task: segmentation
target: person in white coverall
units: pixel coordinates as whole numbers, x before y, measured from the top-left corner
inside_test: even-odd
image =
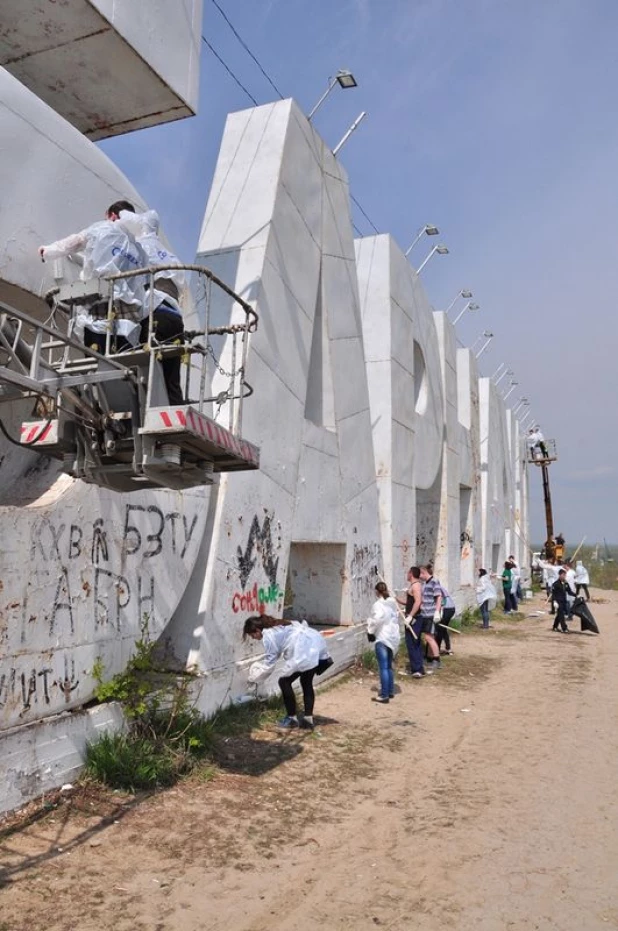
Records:
[[[398,650],[400,642],[400,633],[396,600],[391,597],[385,582],[378,582],[375,587],[375,591],[378,598],[372,608],[371,614],[367,621],[367,633],[371,642],[375,642],[375,650],[380,676],[380,695],[373,700],[380,703],[388,703],[390,699],[394,698],[394,684],[393,659]]]
[[[80,280],[87,282],[147,266],[146,254],[133,236],[110,219],[106,218],[51,244],[40,246],[38,251],[42,259],[49,261],[66,257],[81,259]],[[144,279],[140,276],[120,280],[114,283],[114,307],[117,317],[114,322],[113,337],[114,349],[118,351],[138,343],[144,304]],[[108,303],[106,299],[96,300],[77,313],[73,332],[77,338],[83,339],[85,345],[104,354],[108,324]]]
[[[245,621],[243,629],[243,640],[248,638],[263,642],[265,656],[253,663],[249,671],[248,680],[250,684],[258,684],[269,676],[280,658],[285,662],[278,681],[287,715],[279,722],[279,727],[286,729],[301,727],[312,730],[314,726],[313,713],[315,696],[313,684],[314,675],[320,675],[333,664],[322,636],[304,622],[279,619],[265,614],[251,616]],[[304,704],[304,716],[299,720],[293,682],[300,678]]]
[[[119,201],[109,208],[108,217],[135,239],[146,255],[148,267],[153,267],[174,265],[173,269],[162,268],[155,273],[152,299],[153,309],[153,335],[159,344],[173,344],[183,339],[184,331],[181,307],[179,302],[184,285],[184,272],[179,268],[180,262],[176,255],[169,251],[159,237],[159,216],[153,209],[137,214],[132,204],[127,201]],[[183,393],[180,380],[181,360],[179,355],[163,359],[161,364],[170,404],[183,404]],[[147,343],[151,298],[148,279],[146,283],[147,289],[140,338],[142,344]]]
[[[575,569],[575,587],[576,595],[579,595],[580,589],[583,589],[587,601],[590,601],[589,584],[589,573],[581,561],[577,561]]]

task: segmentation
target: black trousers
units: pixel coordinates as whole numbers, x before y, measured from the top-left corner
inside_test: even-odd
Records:
[[[589,592],[588,585],[583,583],[576,583],[576,596],[578,596],[581,589],[583,589],[588,602],[590,600],[590,596]]]
[[[184,331],[182,317],[173,311],[166,309],[165,304],[161,304],[153,313],[154,336],[159,344],[170,344],[183,337]],[[181,364],[180,356],[173,358],[167,358],[162,361],[162,369],[170,404],[184,404],[184,399],[180,380]],[[148,318],[144,318],[141,325],[140,342],[145,344],[148,339]]]
[[[293,687],[293,682],[300,678],[300,682],[303,694],[304,712],[305,715],[312,715],[314,706],[315,696],[313,685],[313,679],[315,675],[315,668],[301,673],[297,672],[290,676],[279,678],[279,685],[282,695],[287,715],[292,716],[296,715],[297,711],[297,707],[296,698]]]
[[[443,642],[446,650],[451,651],[451,646],[450,635],[448,630],[439,624],[436,624],[435,633],[435,638],[440,650]],[[445,624],[449,624],[455,614],[455,608],[443,608],[442,621]]]
[[[562,630],[568,630],[565,618],[566,610],[564,606],[558,605],[557,612],[554,620],[553,629],[557,630],[559,625]]]

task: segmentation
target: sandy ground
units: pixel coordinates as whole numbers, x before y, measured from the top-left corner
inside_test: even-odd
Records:
[[[549,617],[500,624],[489,632],[473,631],[455,639],[456,653],[438,676],[418,682],[401,677],[396,699],[386,707],[370,702],[376,679],[365,672],[317,696],[321,725],[314,734],[281,735],[272,728],[228,740],[222,750],[220,771],[210,782],[193,777],[171,790],[138,800],[81,792],[52,811],[33,813],[30,824],[0,833],[0,931],[45,927],[46,931],[301,931],[308,929],[442,929],[594,931],[618,926],[618,593],[593,593],[609,601],[592,605],[602,636],[551,634]]]

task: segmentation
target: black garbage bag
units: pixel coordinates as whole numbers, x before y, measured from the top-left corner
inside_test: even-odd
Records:
[[[578,596],[574,601],[571,610],[572,614],[580,618],[582,631],[587,630],[597,634],[600,633],[598,626],[585,600]]]

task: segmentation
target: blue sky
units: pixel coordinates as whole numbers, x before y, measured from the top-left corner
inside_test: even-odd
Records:
[[[482,359],[485,375],[507,361],[520,384],[510,397],[526,394],[546,436],[557,438],[560,459],[551,471],[556,527],[570,540],[618,539],[616,375],[618,264],[616,260],[618,200],[618,120],[616,116],[618,4],[610,0],[303,0],[218,0],[279,89],[309,111],[337,68],[350,68],[360,84],[354,91],[335,90],[314,121],[328,143],[335,144],[362,109],[369,115],[339,156],[350,176],[351,190],[381,232],[390,232],[405,250],[423,223],[436,223],[451,254],[433,258],[422,275],[435,308],[441,310],[462,287],[472,288],[481,310],[465,315],[458,327],[461,340],[469,345],[484,328],[496,335]],[[184,258],[192,260],[227,112],[252,105],[207,48],[203,47],[199,114],[195,118],[105,141],[102,147],[160,213],[171,241]],[[276,94],[232,34],[211,0],[205,0],[203,32],[259,103],[271,101]],[[539,474],[531,472],[533,538],[545,535]],[[355,222],[364,235],[373,232],[366,220],[355,212]],[[418,265],[427,250],[423,242],[411,255]]]

